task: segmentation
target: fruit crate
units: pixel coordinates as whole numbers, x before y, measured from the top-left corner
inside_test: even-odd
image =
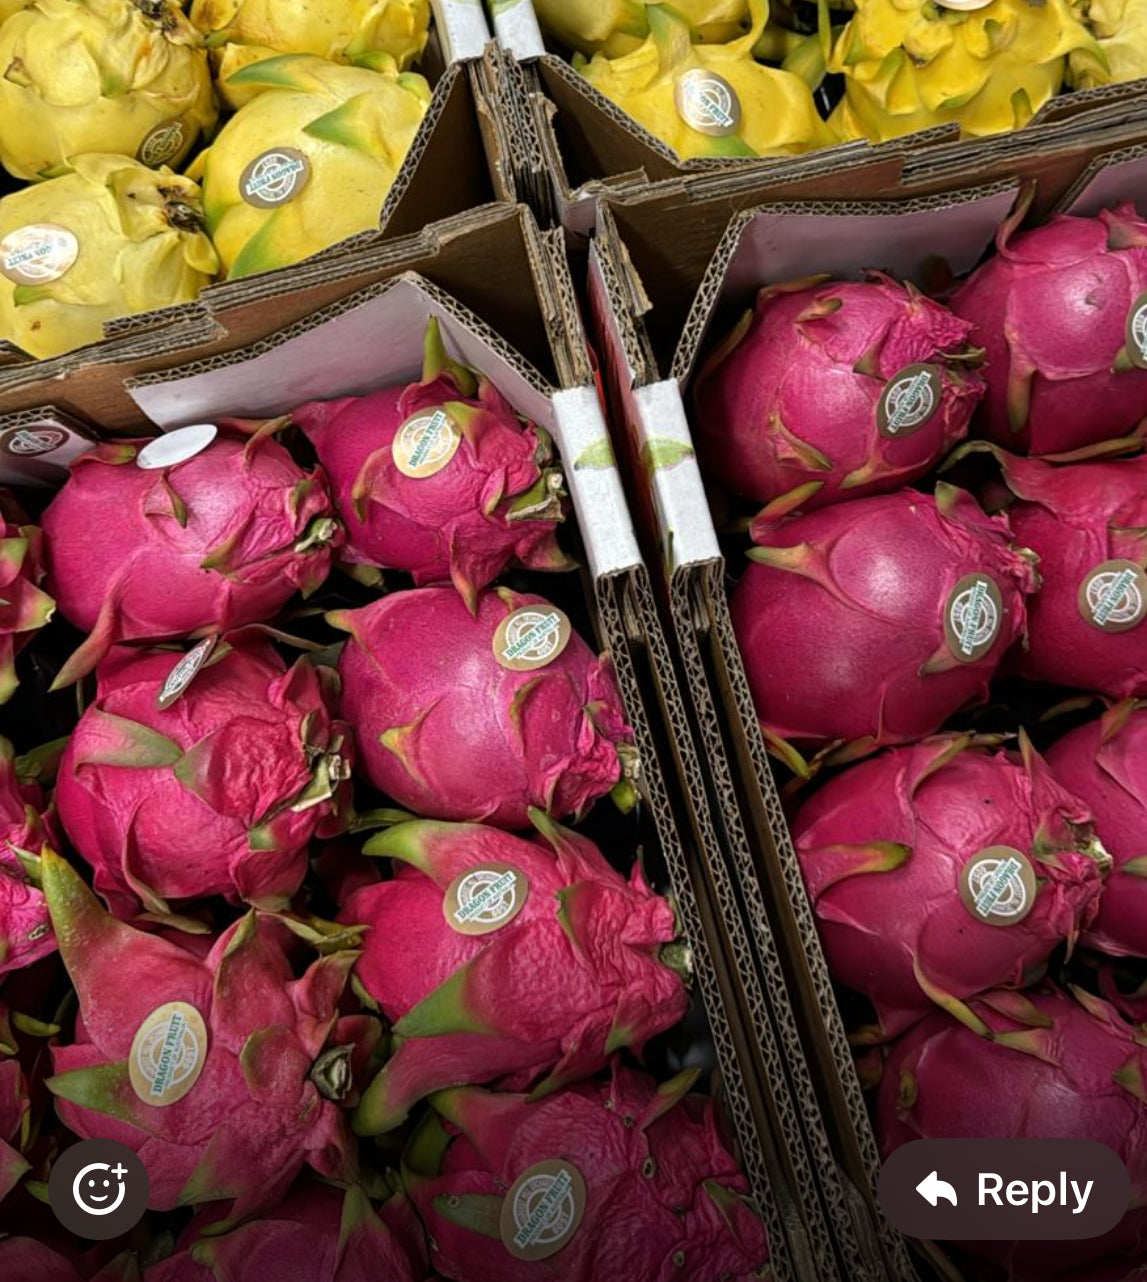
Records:
[[[315,256],[322,262],[372,244],[375,240],[425,234],[434,225],[493,202],[514,203],[518,197],[514,184],[515,154],[520,131],[506,127],[507,115],[498,109],[497,64],[500,60],[480,5],[451,0],[433,0],[430,38],[417,67],[433,89],[429,104],[379,212],[378,228],[338,242]],[[212,310],[231,307],[231,296],[244,297],[250,277],[208,285],[195,301],[105,323],[104,334],[108,340],[157,333],[159,326],[174,326],[178,337],[196,318],[202,323]],[[101,359],[101,343],[39,362],[11,343],[0,341],[0,371],[6,386],[25,378],[48,378],[78,360]],[[269,272],[290,278],[313,267],[314,258]],[[16,191],[22,185],[4,173],[0,178],[0,197]]]
[[[1091,216],[1118,200],[1147,198],[1147,153],[1140,130],[1123,122],[1112,130],[1040,155],[1020,155],[1009,178],[1002,162],[988,171],[989,185],[976,185],[983,171],[964,172],[962,189],[925,197],[900,189],[898,201],[781,202],[750,208],[752,184],[745,181],[731,198],[705,179],[609,198],[599,212],[589,268],[594,338],[609,372],[611,415],[630,502],[658,588],[710,781],[727,821],[727,852],[742,884],[741,912],[751,928],[764,919],[787,945],[785,976],[799,1018],[838,1169],[830,1172],[825,1197],[846,1238],[862,1220],[880,1239],[893,1276],[912,1276],[899,1236],[884,1223],[873,1194],[880,1161],[859,1081],[732,628],[726,593],[736,577],[744,537],[719,541],[713,523],[730,525],[740,513],[707,491],[693,448],[691,418],[683,394],[702,356],[735,319],[761,283],[804,278],[814,269],[846,280],[874,263],[918,280],[939,280],[972,268],[990,247],[998,226],[1023,189],[1033,223],[1056,211]],[[949,1258],[932,1244],[920,1243],[925,1268],[951,1280],[961,1276]],[[850,1217],[836,1184],[859,1192],[864,1207]],[[948,267],[937,276],[939,255]],[[770,197],[771,183],[757,189]]]
[[[662,636],[646,628],[657,619],[609,445],[560,232],[540,234],[527,210],[497,210],[447,240],[438,254],[398,258],[393,244],[316,265],[307,279],[265,278],[255,299],[215,313],[216,342],[157,345],[144,360],[127,338],[107,347],[108,356],[27,391],[31,405],[0,415],[0,440],[17,431],[32,447],[69,432],[69,448],[90,438],[136,434],[234,415],[248,418],[278,415],[304,400],[366,391],[417,375],[426,319],[436,316],[451,354],[484,371],[518,411],[551,430],[561,454],[574,514],[569,520],[584,568],[578,575],[511,575],[512,588],[537,590],[560,606],[580,634],[594,637],[613,660],[641,762],[636,811],[622,818],[603,800],[579,827],[628,868],[628,852],[639,849],[656,888],[672,893],[692,953],[697,997],[684,1026],[650,1047],[650,1067],[666,1075],[689,1066],[713,1069],[732,1137],[770,1233],[772,1278],[845,1279],[831,1253],[819,1206],[810,1202],[803,1155],[789,1153],[783,1120],[790,1106],[774,1084],[785,1080],[784,1053],[747,1023],[750,1015],[767,1032],[770,1018],[756,974],[738,964],[750,945],[731,904],[727,877],[711,869],[707,848],[715,842],[705,796],[680,785],[700,774]],[[44,694],[64,653],[76,639],[63,630],[53,648],[40,652],[4,722],[32,742],[38,730],[57,734],[69,718],[70,693]],[[47,453],[41,458],[43,491],[23,490],[37,506],[60,480]],[[348,581],[332,605],[359,604],[370,597]],[[307,635],[313,610],[292,619],[290,626]]]
[[[670,193],[707,190],[704,181],[679,186],[682,177],[709,174],[715,191],[751,188],[760,200],[766,190],[775,198],[842,199],[860,196],[893,197],[903,190],[950,181],[949,176],[975,168],[989,172],[1011,170],[1053,150],[1062,151],[1066,138],[1075,135],[1084,147],[1099,132],[1125,120],[1142,120],[1147,109],[1147,81],[1137,81],[1060,94],[1046,102],[1023,130],[977,138],[961,138],[957,125],[943,125],[876,144],[863,141],[840,143],[793,157],[682,160],[674,151],[612,102],[570,64],[570,50],[543,35],[532,0],[489,0],[490,21],[498,41],[522,64],[532,112],[552,183],[552,201],[558,220],[572,232],[586,236],[595,224],[599,197],[635,195],[652,186]],[[822,89],[817,96],[826,111],[831,104]],[[803,15],[815,25],[815,15]]]

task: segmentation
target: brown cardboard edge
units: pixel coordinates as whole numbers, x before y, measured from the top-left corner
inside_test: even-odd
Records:
[[[723,282],[730,263],[749,224],[762,215],[812,215],[826,213],[862,217],[898,217],[966,204],[1015,190],[1015,182],[1004,179],[995,183],[954,192],[899,200],[782,202],[762,204],[739,213],[732,219],[713,257],[697,292],[671,365],[670,376],[683,383],[689,378],[719,299]]]
[[[695,949],[695,974],[710,1025],[740,1145],[740,1156],[765,1222],[770,1242],[770,1264],[777,1281],[828,1282],[835,1274],[822,1275],[812,1257],[792,1175],[787,1168],[783,1141],[778,1139],[770,1084],[738,1014],[737,975],[721,948],[713,949],[712,941],[720,936],[720,909],[714,902],[704,859],[696,842],[684,836],[688,827],[675,816],[658,747],[668,741],[654,734],[638,672],[644,670],[646,686],[658,676],[647,655],[648,645],[642,610],[633,598],[644,594],[644,569],[597,581],[595,593],[603,642],[613,658],[623,699],[630,714],[644,777],[643,787],[658,831],[684,933]]]

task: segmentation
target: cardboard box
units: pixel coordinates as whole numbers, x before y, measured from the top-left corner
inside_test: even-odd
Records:
[[[496,57],[480,0],[432,0],[433,18],[430,40],[417,68],[433,85],[433,97],[405,160],[380,210],[379,228],[335,245],[316,257],[326,261],[380,240],[416,234],[429,226],[494,201],[515,202],[517,195],[506,137],[500,129],[498,102],[491,88],[489,67],[482,62],[488,50]],[[155,333],[160,327],[181,326],[196,312],[196,303],[118,319],[104,326],[110,338]],[[0,343],[0,368],[23,363],[44,365],[9,343]],[[243,292],[251,278],[209,286],[209,293],[222,295],[224,306],[230,292]],[[266,275],[294,274],[296,266]]]
[[[912,1276],[902,1241],[883,1221],[873,1195],[879,1160],[864,1102],[731,626],[726,595],[728,575],[738,572],[723,561],[696,459],[683,394],[700,356],[751,303],[759,284],[793,279],[818,270],[851,277],[867,266],[881,266],[922,283],[941,248],[954,274],[970,270],[984,254],[1021,189],[1014,179],[943,196],[882,202],[780,203],[735,214],[669,347],[659,342],[664,325],[648,326],[650,299],[632,262],[652,247],[626,239],[613,219],[614,203],[604,210],[589,258],[595,334],[609,369],[615,426],[631,503],[647,556],[663,570],[656,580],[677,652],[681,685],[693,703],[695,733],[725,822],[725,850],[742,890],[742,912],[757,942],[753,964],[767,974],[769,938],[780,941],[783,980],[796,1016],[831,1152],[816,1168],[842,1250],[856,1249],[869,1233],[878,1241],[891,1276]],[[1138,150],[1117,157],[1078,199],[1093,199],[1103,182],[1136,180],[1147,199],[1147,169]],[[654,246],[659,261],[679,260],[688,249],[674,239],[685,224],[669,215],[659,225],[675,229]],[[956,1277],[945,1257],[926,1245],[933,1267]],[[1113,164],[1123,165],[1117,180],[1109,176]],[[714,219],[727,207],[715,202]]]
[[[892,197],[901,186],[926,194],[926,182],[941,183],[949,173],[1015,171],[1016,160],[1058,146],[1073,133],[1084,140],[1121,119],[1147,121],[1147,79],[1080,93],[1064,93],[1047,103],[1023,131],[986,138],[960,138],[956,126],[943,126],[876,145],[858,140],[797,157],[748,160],[680,160],[674,152],[591,86],[542,33],[531,0],[489,0],[492,26],[500,43],[523,64],[536,125],[551,171],[557,217],[573,234],[588,235],[595,225],[597,197],[640,192],[649,184],[665,184],[665,190],[677,188],[683,178],[709,175],[716,184],[739,178],[753,186],[760,201],[766,184],[778,198],[799,194],[808,198]]]
[[[258,417],[279,414],[308,399],[363,392],[419,376],[424,322],[436,315],[451,353],[483,370],[521,413],[550,429],[560,450],[583,554],[584,574],[533,580],[541,592],[584,619],[613,659],[642,764],[638,818],[618,831],[621,850],[644,848],[653,868],[663,867],[694,955],[696,984],[712,1030],[716,1061],[743,1164],[770,1232],[774,1278],[846,1282],[814,1210],[802,1167],[789,1158],[784,1123],[792,1106],[773,1088],[786,1074],[781,1052],[764,1050],[741,1013],[751,1007],[765,1026],[770,1018],[754,971],[739,973],[734,950],[748,951],[747,937],[708,861],[703,794],[694,799],[677,784],[677,752],[693,748],[680,723],[672,735],[660,723],[661,709],[676,698],[663,688],[664,639],[651,643],[644,625],[653,612],[649,582],[628,515],[566,262],[562,232],[540,233],[528,210],[485,210],[431,251],[418,239],[423,258],[395,259],[393,243],[368,254],[334,259],[303,282],[263,280],[256,300],[222,309],[212,317],[218,334],[205,344],[166,344],[162,352],[126,357],[127,341],[100,363],[76,367],[59,377],[57,400],[98,405],[101,433],[144,432],[231,415]]]

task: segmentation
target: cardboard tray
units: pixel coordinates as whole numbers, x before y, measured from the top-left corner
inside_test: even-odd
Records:
[[[315,256],[325,262],[378,240],[405,236],[494,201],[514,202],[517,198],[513,167],[512,136],[507,137],[485,55],[498,59],[479,0],[432,0],[434,19],[429,43],[419,67],[434,87],[431,102],[401,168],[380,211],[378,230],[347,239]],[[112,338],[155,332],[158,327],[179,326],[213,305],[206,297],[221,298],[221,307],[233,292],[242,296],[252,282],[266,277],[254,277],[210,286],[196,303],[165,308],[151,313],[121,318],[104,325],[105,335]],[[10,343],[0,342],[0,371],[15,365],[47,366],[55,362],[38,361]],[[264,274],[271,277],[295,274],[298,265]]]
[[[778,195],[791,195],[795,183],[808,198],[880,197],[893,195],[899,186],[919,188],[928,181],[943,183],[952,170],[991,172],[1049,148],[1058,149],[1072,133],[1083,139],[1121,119],[1147,120],[1147,80],[1058,96],[1045,105],[1024,130],[992,137],[961,139],[956,126],[943,126],[876,145],[857,140],[789,159],[681,161],[674,152],[595,89],[546,43],[530,0],[489,0],[492,27],[498,40],[524,67],[532,114],[550,169],[556,218],[573,233],[588,235],[596,223],[597,198],[644,191],[651,183],[674,186],[690,176],[710,176],[716,184],[738,178],[753,185],[761,199],[762,183],[776,188]],[[861,188],[854,183],[858,169],[867,175]]]
[[[693,448],[683,392],[703,353],[751,303],[758,284],[806,276],[814,269],[851,277],[867,266],[883,266],[919,282],[935,267],[931,259],[941,248],[957,275],[976,265],[1020,191],[1021,179],[1052,175],[1036,204],[1045,210],[1093,213],[1118,198],[1133,200],[1147,212],[1147,144],[1116,146],[1108,134],[1076,154],[1053,156],[1051,165],[1025,165],[1011,178],[942,195],[877,202],[786,202],[735,211],[675,333],[664,318],[652,327],[650,294],[634,264],[646,258],[691,267],[701,255],[689,236],[730,212],[727,197],[710,199],[702,218],[661,199],[654,243],[637,241],[632,223],[625,235],[614,216],[626,203],[613,201],[602,211],[589,258],[594,331],[609,366],[614,422],[632,507],[649,561],[661,568],[657,586],[673,632],[681,678],[693,704],[694,726],[720,810],[727,816],[726,848],[744,892],[740,911],[758,937],[763,921],[784,946],[784,971],[835,1163],[818,1167],[834,1229],[846,1243],[857,1224],[878,1238],[891,1276],[912,1276],[903,1241],[883,1221],[873,1195],[880,1160],[734,636],[725,595],[727,575]],[[933,1269],[951,1280],[960,1276],[938,1248],[918,1243]],[[665,276],[654,274],[648,280],[665,290]],[[863,1208],[849,1201],[850,1192],[860,1192]],[[755,964],[768,968],[762,949]]]
[[[72,423],[85,411],[90,435],[153,431],[228,414],[250,417],[278,414],[307,399],[362,392],[418,376],[425,320],[437,315],[451,353],[481,368],[519,411],[551,430],[562,456],[584,556],[578,607],[613,660],[642,763],[639,842],[661,855],[693,955],[697,989],[704,1004],[739,1152],[770,1234],[773,1276],[780,1282],[843,1282],[819,1219],[806,1214],[807,1172],[786,1150],[782,1112],[771,1085],[783,1075],[782,1056],[765,1052],[742,1012],[764,1010],[759,983],[750,967],[739,975],[734,951],[749,949],[739,919],[726,926],[728,892],[708,866],[703,796],[695,799],[676,783],[685,718],[678,708],[674,734],[661,723],[662,710],[677,705],[663,683],[665,640],[647,636],[644,622],[652,614],[649,583],[624,501],[559,231],[541,234],[528,210],[520,207],[471,214],[448,236],[411,237],[405,260],[395,252],[402,241],[331,259],[298,281],[263,279],[256,299],[211,312],[212,335],[161,331],[145,356],[137,339],[105,344],[99,361],[62,370],[50,389],[57,408],[30,407],[0,414],[0,434],[27,423]],[[41,382],[24,393],[44,396]]]

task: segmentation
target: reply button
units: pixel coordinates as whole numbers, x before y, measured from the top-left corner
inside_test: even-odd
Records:
[[[1130,1178],[1120,1158],[1104,1144],[1082,1140],[977,1139],[917,1141],[903,1146],[890,1157],[880,1175],[879,1198],[886,1215],[894,1226],[912,1237],[947,1240],[1065,1240],[1097,1237],[1114,1227],[1128,1210],[1131,1201]]]

